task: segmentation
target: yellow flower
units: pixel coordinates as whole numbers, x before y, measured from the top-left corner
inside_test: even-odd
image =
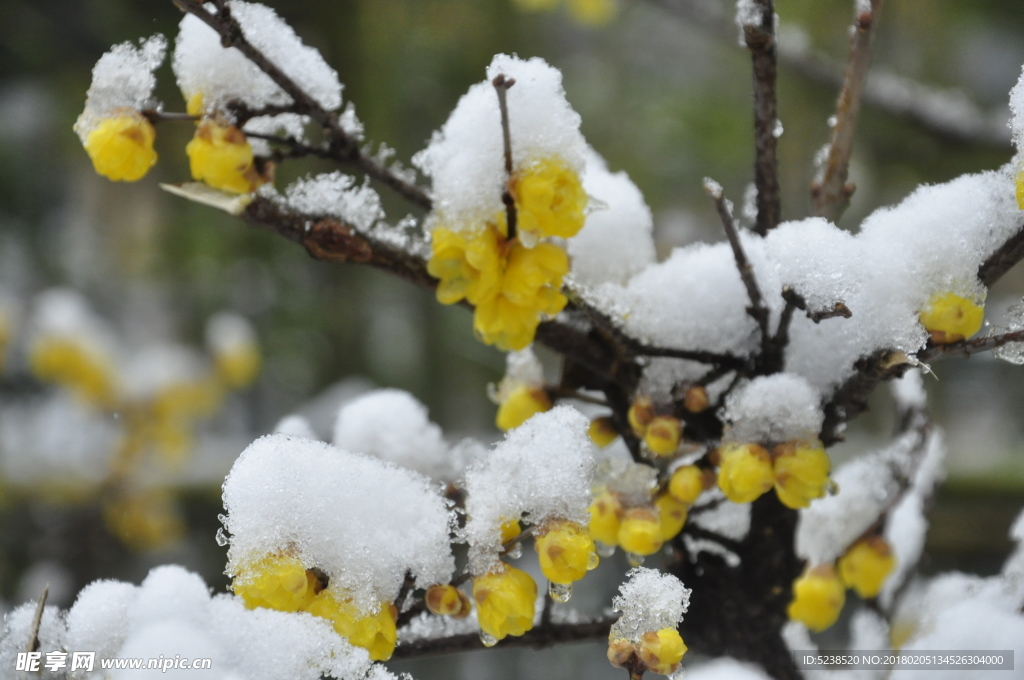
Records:
[[[437,585],[429,588],[426,593],[424,599],[428,610],[435,615],[450,616],[456,618],[465,618],[471,611],[471,604],[467,596],[456,587],[449,585]]]
[[[247,608],[251,609],[259,607],[288,612],[304,610],[311,605],[320,587],[319,581],[312,571],[307,570],[299,559],[290,555],[278,554],[271,554],[256,562],[243,566],[233,580],[232,588],[236,595],[241,597]]]
[[[185,522],[172,496],[165,491],[151,491],[119,497],[107,503],[104,508],[104,518],[107,526],[126,546],[136,551],[160,550],[173,545],[183,538],[186,532]]]
[[[504,521],[500,528],[501,535],[500,540],[503,545],[520,535],[522,531],[519,520],[515,519]]]
[[[1024,210],[1024,171],[1017,174],[1015,184],[1017,204],[1020,210]]]
[[[520,306],[510,301],[503,295],[498,295],[482,302],[476,308],[474,315],[474,331],[481,342],[496,346],[500,351],[521,350],[532,342],[541,317],[539,311],[533,308]]]
[[[261,351],[257,345],[247,343],[216,354],[214,358],[216,371],[221,381],[230,389],[239,389],[249,386],[254,382],[260,371],[262,363]]]
[[[649,424],[644,436],[644,440],[651,452],[659,456],[665,456],[670,455],[676,451],[679,445],[683,427],[679,420],[671,416],[656,416]]]
[[[867,599],[875,597],[879,594],[886,579],[895,567],[896,561],[887,542],[878,535],[867,539],[859,541],[846,552],[838,561],[839,574],[846,585],[855,590],[860,597]]]
[[[186,112],[191,115],[195,116],[202,115],[204,99],[202,92],[196,92],[187,97],[186,106]]]
[[[652,672],[663,675],[669,675],[677,669],[681,660],[687,651],[687,647],[676,629],[672,628],[664,628],[660,630],[645,632],[636,646],[636,650],[640,659],[647,667]]]
[[[597,446],[602,448],[606,447],[615,441],[619,435],[610,417],[600,417],[592,420],[588,429],[588,434],[592,442]]]
[[[501,293],[512,302],[525,307],[533,307],[546,314],[558,314],[564,307],[568,300],[558,290],[561,284],[562,279],[569,270],[569,261],[564,249],[549,243],[541,243],[531,248],[527,248],[517,241],[513,241],[509,253],[508,260],[501,286]]]
[[[501,279],[504,269],[502,250],[503,238],[494,224],[489,224],[477,232],[467,233],[437,226],[432,232],[432,254],[427,265],[428,274],[440,280],[436,293],[438,301],[443,304],[453,304],[465,299],[475,305],[499,293]],[[505,223],[501,218],[501,227]]]
[[[679,501],[689,505],[694,504],[704,489],[704,473],[700,468],[694,465],[687,465],[674,470],[669,482],[669,493]]]
[[[522,424],[535,414],[547,411],[552,408],[552,402],[546,391],[540,388],[532,388],[526,385],[517,386],[501,403],[496,414],[496,426],[504,432],[515,428]]]
[[[577,173],[560,159],[552,158],[536,162],[512,177],[510,188],[516,203],[519,229],[538,238],[553,237],[569,238],[576,235],[583,226],[588,198]]]
[[[831,469],[831,462],[821,442],[790,442],[776,446],[773,452],[774,456],[775,488],[778,497],[783,504],[793,509],[809,507],[811,500],[823,497],[831,483],[829,476]]]
[[[810,569],[793,583],[793,599],[788,606],[787,612],[790,619],[801,622],[810,630],[820,632],[832,626],[838,618],[845,602],[845,589],[832,564],[827,564]]]
[[[67,387],[73,391],[85,402],[108,406],[113,404],[115,396],[115,387],[114,368],[109,358],[83,344],[68,338],[54,337],[43,337],[32,345],[29,355],[29,364],[34,375],[41,381],[54,383]]]
[[[595,27],[605,25],[613,19],[617,9],[615,0],[568,0],[568,6],[571,16],[582,25]]]
[[[644,437],[649,426],[655,417],[655,413],[653,404],[650,398],[645,396],[639,396],[631,405],[627,413],[627,418],[629,423],[635,434],[639,437]]]
[[[659,511],[659,517],[662,541],[669,541],[680,533],[687,519],[689,506],[685,503],[679,501],[669,493],[664,493],[656,499],[655,504]]]
[[[588,509],[590,518],[589,525],[589,530],[593,539],[607,545],[613,546],[618,544],[618,539],[622,509],[616,495],[607,491],[602,491],[596,497]]]
[[[253,152],[244,133],[237,127],[209,119],[204,119],[197,127],[194,137],[186,146],[186,152],[189,158],[192,177],[198,181],[203,181],[211,187],[231,193],[241,194],[250,193],[270,179],[257,171]]]
[[[618,544],[628,553],[644,556],[652,554],[658,551],[663,543],[661,524],[657,511],[652,508],[633,508],[626,511],[621,522],[618,534]]]
[[[586,530],[577,523],[563,520],[556,520],[547,524],[535,539],[534,546],[537,552],[541,569],[550,582],[558,584],[570,584],[583,578],[588,571],[596,567],[598,562],[594,541]]]
[[[515,636],[522,635],[533,627],[537,589],[536,584],[528,574],[502,562],[497,568],[473,579],[473,596],[478,609],[478,621],[482,631],[495,640],[500,640],[510,635]]]
[[[930,334],[932,341],[938,344],[945,344],[960,341],[972,336],[981,329],[984,319],[984,307],[966,298],[951,292],[933,294],[919,315],[920,321]]]
[[[341,599],[328,589],[319,593],[304,610],[311,614],[331,621],[336,632],[347,639],[351,644],[368,650],[370,659],[374,661],[386,660],[390,658],[397,643],[397,631],[396,627],[397,611],[395,607],[386,603],[381,603],[376,612],[368,614],[363,613],[348,599]]]
[[[687,389],[684,396],[684,406],[690,413],[701,413],[709,407],[710,403],[706,388],[697,384]]]
[[[756,444],[727,444],[718,449],[721,461],[718,476],[718,484],[729,500],[736,503],[746,503],[754,500],[773,487],[775,480],[771,459],[767,450]]]
[[[97,173],[115,181],[136,181],[142,178],[157,161],[157,155],[153,147],[155,139],[155,129],[148,119],[138,112],[128,109],[122,109],[115,116],[102,119],[98,125],[87,134],[84,145]]]

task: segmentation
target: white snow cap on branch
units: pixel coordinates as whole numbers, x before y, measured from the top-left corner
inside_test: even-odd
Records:
[[[522,518],[535,526],[555,517],[586,524],[594,467],[592,448],[587,433],[589,422],[581,413],[568,406],[559,406],[549,411],[536,415],[514,430],[487,455],[478,460],[465,474],[465,487],[467,494],[465,535],[470,547],[470,569],[475,574],[484,573],[496,564],[501,547],[501,524]]]
[[[782,442],[794,440],[816,440],[824,419],[820,392],[800,376],[787,373],[780,373],[775,375],[758,377],[743,385],[728,396],[721,416],[729,426],[723,438],[740,442]]]
[[[455,566],[449,543],[451,515],[441,494],[426,477],[371,457],[350,453],[325,443],[304,438],[275,434],[256,439],[238,458],[224,483],[223,498],[227,511],[226,528],[231,533],[228,570],[231,574],[267,555],[287,551],[294,554],[307,568],[318,567],[330,578],[330,587],[352,596],[356,606],[368,612],[384,601],[394,601],[408,571],[420,588],[449,581]]]
[[[610,637],[627,639],[635,643],[648,631],[656,631],[666,628],[677,628],[688,608],[691,591],[676,576],[653,569],[639,567],[628,571],[628,580],[619,587],[619,594],[613,598],[613,609],[623,614],[611,627]]]
[[[507,92],[512,157],[515,169],[556,156],[579,173],[583,170],[586,144],[579,130],[581,119],[566,100],[560,71],[537,57],[527,60],[502,54],[495,56],[487,71],[487,79],[472,86],[461,99],[440,131],[435,132],[428,146],[413,158],[413,163],[432,179],[434,202],[442,220],[455,225],[482,225],[505,209],[501,198],[506,182],[502,127],[497,94],[491,81],[499,74],[517,81]]]
[[[453,477],[449,452],[440,427],[429,420],[427,408],[408,392],[396,389],[378,389],[370,392],[344,404],[339,411],[334,427],[333,442],[338,448],[375,457],[438,479],[449,479]]]
[[[572,259],[572,273],[578,283],[588,286],[596,286],[605,282],[624,284],[633,276],[656,260],[652,235],[653,217],[640,191],[625,172],[611,173],[603,158],[588,146],[583,181],[583,188],[594,201],[582,230],[568,241],[568,251]]]
[[[208,348],[214,355],[229,354],[240,350],[258,347],[258,342],[256,332],[251,322],[245,317],[237,313],[226,311],[221,311],[213,315],[207,320],[205,328],[205,341]]]
[[[253,109],[292,104],[292,99],[267,75],[235,48],[224,48],[217,32],[194,15],[188,14],[181,21],[173,58],[173,67],[179,86],[186,98],[201,94],[204,111],[222,111],[228,102],[239,102]],[[342,104],[342,88],[335,70],[329,66],[317,49],[304,45],[291,27],[270,8],[262,4],[232,0],[227,3],[232,15],[239,23],[246,39],[327,110],[337,110]]]
[[[379,195],[367,182],[357,185],[356,178],[338,171],[300,178],[287,187],[284,201],[287,206],[296,212],[309,215],[335,217],[363,232],[369,231],[377,221],[383,219],[385,215]]]
[[[162,34],[157,34],[141,41],[137,48],[130,40],[114,46],[98,60],[93,70],[92,82],[87,94],[85,109],[76,122],[74,129],[83,142],[102,117],[108,116],[120,108],[138,110],[156,106],[152,96],[157,81],[153,72],[161,65],[166,54],[167,40]]]
[[[1024,151],[1024,68],[1022,68],[1022,74],[1015,86],[1010,93],[1010,105],[1012,116],[1010,123],[1014,142],[1019,152]]]

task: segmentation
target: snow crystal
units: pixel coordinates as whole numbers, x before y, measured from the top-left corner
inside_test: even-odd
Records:
[[[513,162],[516,168],[556,156],[579,173],[583,170],[586,146],[579,129],[581,119],[565,99],[561,73],[540,58],[525,60],[506,55],[496,55],[487,70],[487,79],[472,86],[461,99],[440,131],[435,132],[428,146],[413,158],[413,163],[432,179],[435,208],[443,222],[472,225],[483,224],[504,209],[501,198],[507,179],[504,164],[503,136],[497,94],[491,80],[500,74],[517,81],[507,92],[507,101]]]
[[[517,389],[524,386],[531,388],[542,388],[544,384],[544,372],[542,364],[530,345],[522,350],[516,351],[511,351],[506,354],[506,371],[501,381],[496,385],[488,384],[488,396],[494,403],[499,404],[503,402]]]
[[[685,680],[769,680],[769,676],[764,673],[759,667],[730,658],[724,657],[688,669],[685,676]]]
[[[231,102],[243,103],[251,109],[292,104],[292,99],[262,71],[234,48],[224,48],[217,33],[196,16],[189,14],[182,19],[173,57],[173,67],[180,88],[187,99],[196,94],[202,94],[204,110],[224,112],[225,105]],[[270,8],[261,4],[231,0],[228,5],[234,18],[238,21],[247,40],[327,110],[335,110],[342,105],[342,89],[336,71],[329,66],[317,50],[304,44],[291,27]]]
[[[559,406],[547,412],[536,415],[521,426],[509,432],[490,454],[476,462],[467,472],[465,478],[467,523],[464,531],[470,547],[470,567],[474,574],[484,573],[493,566],[500,550],[500,528],[503,523],[523,516],[527,523],[539,524],[550,518],[562,518],[586,524],[594,466],[590,440],[587,435],[588,420],[569,406]]]
[[[74,129],[83,142],[103,117],[109,116],[119,109],[139,110],[157,106],[151,97],[157,81],[153,72],[163,62],[166,52],[167,42],[163,35],[158,34],[141,41],[138,48],[129,41],[116,45],[99,59],[93,70],[92,82],[87,94],[85,109],[75,124]]]
[[[706,552],[721,557],[727,566],[734,569],[740,565],[741,561],[737,554],[716,541],[704,538],[694,538],[687,534],[683,534],[682,537],[684,546],[692,561],[696,561],[698,555],[702,552]]]
[[[990,330],[990,335],[995,335],[1024,330],[1024,300],[1013,305],[1007,310],[1006,315],[1000,326],[993,326]],[[993,356],[1015,365],[1024,365],[1024,342],[1009,342],[993,350]]]
[[[356,178],[338,171],[298,179],[286,189],[285,202],[292,210],[306,215],[335,217],[363,232],[369,231],[377,221],[385,216],[378,193],[369,185],[368,180],[360,185],[356,185]]]
[[[568,252],[572,259],[572,273],[578,283],[588,286],[595,286],[606,281],[624,284],[634,275],[656,260],[652,235],[653,217],[640,191],[625,172],[610,173],[604,160],[593,149],[587,148],[586,166],[583,178],[583,187],[596,205],[588,214],[583,229],[568,241]]]
[[[731,441],[775,443],[796,440],[816,440],[824,419],[819,391],[800,376],[785,373],[756,378],[733,391],[727,398],[721,417],[730,425],[723,438]]]
[[[751,520],[751,507],[749,503],[741,504],[726,502],[725,495],[716,487],[701,497],[708,499],[708,503],[695,506],[688,520],[695,525],[724,537],[737,541],[743,540],[749,531]]]
[[[345,450],[376,457],[435,478],[451,478],[453,473],[447,447],[440,427],[429,420],[427,408],[408,392],[396,389],[381,389],[372,391],[355,399],[341,407],[334,427],[333,440],[334,445]]]
[[[737,0],[736,5],[736,22],[742,31],[743,28],[749,26],[760,26],[762,16],[762,12],[756,0]]]
[[[449,581],[454,568],[449,542],[450,515],[443,498],[426,477],[371,457],[350,453],[319,441],[276,434],[257,439],[240,455],[224,483],[223,499],[227,511],[226,528],[231,533],[228,570],[236,574],[245,564],[271,553],[291,552],[309,567],[320,568],[329,576],[331,587],[350,595],[361,609],[372,610],[382,601],[394,601],[409,571],[420,588]]]
[[[1014,142],[1019,152],[1024,150],[1024,68],[1022,68],[1022,73],[1020,78],[1010,93],[1010,107],[1012,114],[1010,125],[1013,135]]]
[[[645,632],[677,627],[688,609],[691,592],[676,576],[653,569],[638,567],[627,572],[628,580],[619,587],[619,594],[613,598],[613,609],[623,614],[612,626],[610,637],[624,638],[636,643]]]
[[[315,440],[318,438],[309,421],[301,415],[293,414],[283,417],[275,426],[272,432],[295,437],[303,437]]]
[[[137,594],[137,588],[133,584],[111,580],[100,580],[87,585],[79,594],[74,604],[67,614],[67,648],[73,650],[85,650],[96,651],[98,657],[114,657],[128,633],[128,610]]]
[[[849,300],[858,289],[858,271],[863,265],[857,242],[849,232],[840,229],[823,218],[814,217],[801,221],[783,223],[769,232],[765,240],[767,254],[777,269],[779,280],[804,298],[811,311],[828,311],[838,302]]]
[[[927,394],[925,390],[921,370],[910,370],[902,378],[892,381],[891,388],[894,399],[901,408],[907,410],[911,409],[922,410],[927,406]]]
[[[4,669],[4,677],[14,677],[28,679],[58,680],[64,677],[63,671],[53,672],[45,670],[44,666],[41,674],[14,671],[18,652],[26,651],[31,634],[37,603],[29,602],[17,608],[5,615],[2,635],[0,635],[0,668]],[[43,653],[43,661],[47,652],[64,650],[66,631],[63,615],[56,606],[45,607],[38,632],[39,651]]]

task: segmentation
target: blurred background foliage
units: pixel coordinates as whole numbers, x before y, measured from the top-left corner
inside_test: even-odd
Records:
[[[34,296],[53,285],[75,288],[126,337],[158,327],[165,338],[200,347],[206,318],[220,310],[233,310],[253,321],[262,346],[265,367],[256,385],[230,398],[226,406],[239,446],[210,464],[203,475],[180,479],[177,511],[187,527],[184,538],[155,552],[132,552],[110,534],[94,501],[69,504],[23,492],[0,495],[0,598],[7,607],[36,596],[47,579],[55,602],[66,606],[84,583],[103,576],[138,580],[152,564],[176,560],[200,571],[213,585],[223,586],[223,550],[215,544],[220,480],[248,438],[270,431],[277,420],[346,377],[411,390],[450,435],[496,436],[484,386],[502,376],[503,356],[473,339],[468,311],[437,305],[430,294],[371,270],[314,262],[301,248],[207,208],[182,201],[159,190],[158,183],[184,181],[189,173],[183,149],[192,132],[188,124],[160,126],[157,143],[161,162],[138,184],[111,183],[95,174],[71,127],[82,108],[93,64],[112,44],[160,32],[172,38],[181,15],[168,0],[0,0],[0,285],[30,313]],[[273,7],[336,68],[371,140],[388,144],[408,163],[498,51],[543,57],[563,70],[568,98],[582,117],[584,135],[615,170],[625,170],[643,191],[655,215],[655,235],[661,257],[682,244],[721,238],[718,223],[700,187],[706,174],[718,179],[738,204],[753,175],[749,56],[730,36],[681,20],[649,0],[618,0],[615,16],[602,26],[580,25],[563,8],[529,13],[510,0],[280,0]],[[978,357],[935,366],[939,380],[927,380],[937,420],[948,429],[951,475],[935,504],[926,570],[956,567],[991,574],[1007,551],[1006,528],[1024,501],[1024,391],[1019,370]],[[999,115],[1024,62],[1024,8],[1019,0],[886,0],[873,64],[935,87],[958,89],[985,110]],[[918,185],[1000,166],[1013,155],[1008,144],[949,139],[903,117],[865,106],[851,167],[858,191],[841,226],[853,229],[874,208],[898,201]],[[815,155],[825,142],[837,92],[782,64],[779,72],[780,158],[785,218],[806,216]],[[852,0],[777,0],[777,11],[789,36],[842,61],[846,55]],[[836,450],[837,459],[884,439],[892,426],[885,392],[880,390],[874,410],[851,427],[849,442]],[[0,397],[8,406],[51,388],[32,383],[12,346]],[[1024,274],[1016,270],[989,295],[990,321],[1024,293]],[[171,111],[185,108],[167,63],[160,69],[157,94]],[[277,186],[327,166],[305,160],[279,169]],[[385,207],[394,222],[409,210],[385,191]],[[728,17],[731,2],[711,0]]]

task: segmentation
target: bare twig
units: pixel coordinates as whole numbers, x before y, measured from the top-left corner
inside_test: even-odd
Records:
[[[771,338],[769,330],[769,312],[759,288],[751,266],[740,241],[738,229],[732,214],[731,207],[724,197],[721,185],[707,177],[704,181],[704,189],[714,201],[733,252],[737,267],[751,303],[747,311],[756,322],[760,330],[762,339],[762,350],[766,349]]]
[[[806,301],[801,295],[788,286],[783,288],[782,295],[788,306],[804,311],[807,317],[816,324],[820,323],[822,320],[839,317],[846,318],[852,318],[852,312],[843,301],[836,302],[832,309],[824,310],[812,310],[808,308]]]
[[[507,91],[517,82],[512,78],[508,78],[503,74],[498,74],[492,82],[498,96],[503,139],[504,159],[506,175],[506,185],[502,194],[502,200],[506,210],[507,239],[515,238],[517,225],[517,212],[514,198],[511,193],[510,186],[513,169],[513,162],[511,142],[509,116],[507,102]]]
[[[202,116],[179,112],[174,112],[160,111],[153,109],[145,109],[140,112],[154,125],[165,122],[194,122],[199,120]]]
[[[1024,331],[1014,331],[1001,334],[975,338],[942,345],[932,345],[918,353],[917,358],[922,361],[926,361],[945,356],[967,358],[975,354],[995,349],[1014,342],[1024,342]]]
[[[617,617],[609,617],[586,623],[563,624],[555,623],[545,626],[538,626],[518,637],[507,637],[498,645],[502,647],[527,647],[542,648],[560,644],[607,638],[609,628]],[[484,649],[478,634],[472,633],[441,638],[421,640],[398,646],[392,658],[396,659],[421,657],[455,653]]]
[[[742,24],[746,44],[751,53],[753,65],[753,77],[755,148],[755,185],[757,189],[757,214],[754,230],[762,236],[781,222],[780,190],[779,186],[776,131],[778,123],[776,91],[777,65],[774,0],[752,0],[758,12],[757,20]]]
[[[215,3],[217,10],[209,13],[198,0],[172,0],[177,7],[183,11],[194,15],[220,34],[222,46],[236,48],[248,59],[276,83],[293,101],[291,111],[309,117],[323,128],[333,152],[332,158],[353,165],[372,178],[391,188],[411,203],[425,210],[431,210],[432,200],[421,188],[402,179],[376,159],[363,153],[358,140],[344,130],[336,113],[327,110],[246,38],[240,25],[231,14],[225,3]]]
[[[837,103],[829,154],[821,176],[812,183],[811,192],[815,214],[836,223],[847,207],[856,186],[847,182],[850,157],[861,104],[862,94],[871,58],[871,47],[880,16],[882,0],[870,0],[870,8],[863,12],[860,0],[855,0],[856,16],[851,32],[851,45],[842,88]]]
[[[30,636],[27,644],[26,651],[30,653],[38,651],[40,647],[39,632],[43,615],[48,597],[49,584],[47,583],[38,599],[30,630]]]
[[[978,278],[983,285],[990,287],[1011,269],[1015,265],[1024,258],[1024,222],[1018,232],[989,256],[979,269]]]

